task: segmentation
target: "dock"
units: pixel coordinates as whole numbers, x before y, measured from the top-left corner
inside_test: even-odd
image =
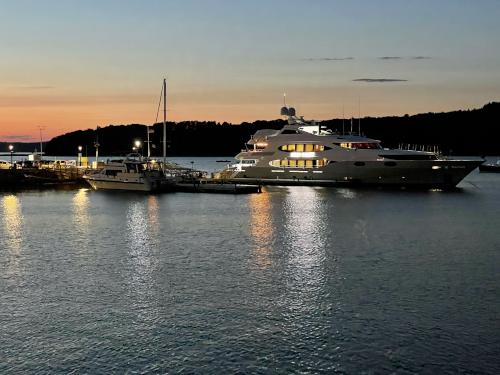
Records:
[[[174,191],[197,193],[203,193],[242,194],[261,193],[261,185],[234,183],[221,182],[216,180],[195,180],[191,182],[180,182],[175,185]]]
[[[53,169],[39,168],[22,168],[17,169],[0,169],[0,190],[27,189],[59,186],[66,185],[85,186],[86,184],[82,177],[84,173],[84,170],[76,168]]]
[[[83,179],[83,175],[94,169],[69,166],[64,167],[48,168],[22,168],[0,169],[0,190],[6,191],[11,190],[34,189],[72,187],[86,187],[90,185]],[[179,180],[175,184],[170,184],[165,188],[159,191],[164,192],[212,193],[226,194],[249,194],[261,192],[261,185],[209,178],[202,176],[198,170],[195,174],[191,170],[177,169]]]

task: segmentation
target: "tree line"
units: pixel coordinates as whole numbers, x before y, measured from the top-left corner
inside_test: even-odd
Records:
[[[499,135],[500,103],[492,102],[478,109],[438,113],[383,117],[366,117],[361,119],[361,132],[368,137],[381,140],[384,147],[395,148],[403,144],[414,146],[429,146],[438,147],[444,154],[465,155],[500,155]],[[244,145],[257,130],[266,128],[279,129],[286,124],[285,120],[278,119],[269,121],[259,120],[251,123],[245,122],[237,124],[197,121],[167,122],[167,156],[232,156],[238,153]],[[45,151],[50,155],[73,155],[77,153],[78,146],[82,146],[84,154],[93,155],[95,151],[94,144],[98,139],[100,155],[121,155],[131,152],[135,140],[141,140],[144,154],[146,149],[147,127],[141,124],[111,125],[97,129],[79,130],[58,136],[46,143]],[[162,155],[162,123],[152,125],[153,132],[150,136],[152,156]],[[320,124],[339,133],[351,131],[351,119],[332,119],[323,121]],[[353,119],[353,131],[358,133],[358,119]]]

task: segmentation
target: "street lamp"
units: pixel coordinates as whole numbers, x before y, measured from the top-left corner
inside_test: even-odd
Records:
[[[80,144],[78,147],[78,158],[77,162],[78,166],[82,167],[81,166],[82,150],[83,148]]]
[[[11,143],[8,147],[10,152],[10,159],[11,169],[13,166],[13,153],[14,147]]]

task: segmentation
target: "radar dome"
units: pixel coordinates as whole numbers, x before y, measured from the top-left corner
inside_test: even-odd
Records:
[[[290,116],[294,116],[296,115],[296,111],[295,108],[291,107],[288,110],[288,115]]]
[[[281,115],[284,116],[289,116],[289,111],[287,107],[282,107],[281,110]]]

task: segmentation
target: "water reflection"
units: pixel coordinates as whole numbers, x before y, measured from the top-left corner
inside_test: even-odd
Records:
[[[253,260],[257,268],[264,269],[270,267],[272,264],[270,256],[273,233],[273,225],[271,217],[270,194],[266,193],[262,194],[250,194],[249,197],[250,221],[250,232],[251,238],[254,243],[254,247]]]
[[[87,234],[89,229],[90,219],[88,209],[89,204],[88,189],[83,188],[79,189],[73,197],[73,220],[74,226],[77,232]]]
[[[289,296],[291,300],[287,302],[299,309],[309,309],[314,308],[314,299],[319,298],[325,281],[325,273],[323,265],[326,256],[327,230],[328,219],[325,207],[326,203],[321,193],[322,188],[302,187],[291,187],[288,192],[284,206],[284,217],[285,247],[288,251],[288,268],[287,272],[288,282],[291,287]]]
[[[127,213],[127,237],[130,253],[134,257],[138,263],[143,264],[148,263],[148,256],[150,249],[150,245],[148,229],[148,213],[144,203],[139,201],[133,201],[135,202],[130,202]]]
[[[352,189],[348,188],[337,188],[337,193],[342,197],[348,199],[355,199],[356,197],[356,191]]]
[[[3,246],[8,252],[7,256],[9,257],[8,262],[7,274],[18,274],[20,269],[19,259],[23,249],[23,218],[20,199],[15,195],[8,195],[3,197],[2,201],[3,215],[2,226],[3,234],[1,242]]]
[[[147,205],[148,209],[148,222],[150,230],[151,233],[155,235],[159,233],[160,229],[159,216],[159,206],[158,199],[156,196],[152,195],[148,197]]]
[[[156,197],[148,197],[147,200],[130,201],[127,213],[127,224],[126,228],[127,232],[126,239],[128,247],[131,270],[131,274],[128,280],[132,295],[132,302],[139,318],[145,321],[149,321],[157,319],[159,314],[157,309],[158,299],[153,292],[158,289],[155,283],[154,273],[157,267],[158,260],[155,256],[154,248],[157,243],[160,230],[159,227],[159,206]]]

